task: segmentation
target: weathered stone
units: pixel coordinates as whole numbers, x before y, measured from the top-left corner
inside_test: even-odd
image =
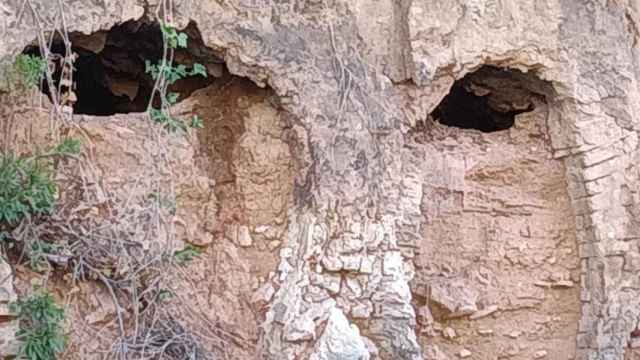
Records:
[[[448,279],[446,280],[438,280],[431,283],[431,300],[447,311],[447,316],[452,317],[458,317],[473,314],[478,310],[476,304],[478,297],[478,293],[465,282],[460,279]]]
[[[424,349],[424,359],[427,360],[447,360],[449,359],[444,352],[439,349],[438,346],[434,345],[427,345]]]
[[[366,360],[370,359],[370,354],[356,326],[349,323],[342,311],[335,307],[331,309],[327,325],[323,333],[317,342],[310,357],[310,360],[335,360],[339,359],[350,360]]]
[[[342,270],[344,266],[342,261],[340,257],[334,256],[328,256],[323,258],[322,262],[322,266],[328,271],[336,272]]]
[[[472,354],[471,351],[470,351],[466,349],[462,349],[458,354],[459,357],[462,358],[466,358],[471,357]]]
[[[373,306],[369,300],[366,300],[354,306],[351,310],[351,316],[356,319],[365,319],[370,317],[373,310]]]
[[[253,240],[250,233],[249,228],[246,226],[240,226],[239,228],[238,226],[237,242],[239,246],[244,247],[249,247],[253,244]]]
[[[341,284],[341,280],[342,280],[340,275],[332,274],[329,273],[321,274],[312,273],[310,276],[310,280],[312,284],[318,285],[318,286],[327,290],[332,294],[336,294],[340,292]]]
[[[401,276],[403,268],[403,260],[400,251],[393,251],[391,252],[386,252],[384,256],[383,265],[383,274],[390,276]]]
[[[516,313],[521,317],[543,315],[550,309],[563,315],[561,321],[517,340],[530,347],[552,337],[548,355],[556,358],[622,359],[639,316],[640,300],[637,274],[639,197],[638,108],[638,5],[632,1],[378,1],[270,3],[256,0],[207,1],[200,3],[176,2],[169,13],[157,10],[158,1],[29,1],[7,0],[0,5],[0,61],[8,61],[36,39],[33,11],[46,30],[63,25],[75,47],[102,53],[115,41],[104,32],[149,14],[162,13],[179,31],[189,23],[199,25],[187,31],[211,76],[230,76],[184,100],[171,111],[179,117],[206,109],[220,109],[202,114],[207,126],[184,137],[172,136],[160,147],[144,139],[145,129],[123,126],[114,132],[89,130],[109,129],[115,117],[103,122],[77,114],[68,122],[88,133],[92,166],[103,174],[84,185],[103,183],[109,188],[95,196],[108,205],[108,194],[136,189],[138,182],[177,183],[178,214],[177,240],[213,244],[213,236],[240,222],[258,234],[253,240],[236,231],[229,238],[241,247],[256,246],[237,255],[208,257],[197,264],[196,285],[207,284],[214,301],[222,287],[229,298],[216,301],[211,311],[234,320],[234,329],[264,329],[258,333],[249,331],[240,338],[259,339],[255,350],[229,342],[230,355],[237,358],[294,359],[306,356],[308,332],[289,336],[300,340],[283,343],[282,326],[304,313],[324,292],[307,284],[310,273],[322,271],[364,273],[371,278],[361,289],[382,316],[387,341],[375,339],[382,357],[403,360],[420,356],[418,345],[397,346],[416,328],[406,288],[414,276],[409,258],[414,258],[420,282],[434,285],[416,301],[429,301],[436,316],[480,315],[488,303],[499,307],[507,324]],[[451,127],[439,118],[440,104],[455,83],[468,75],[474,80],[461,90],[502,111],[518,112],[512,127],[491,133]],[[252,276],[278,270],[276,292],[266,297],[267,317],[254,317],[243,304],[252,292]],[[2,98],[3,130],[23,125],[25,117],[39,120],[27,126],[35,137],[52,123],[34,112],[15,118]],[[121,81],[107,86],[126,99],[144,92],[137,83]],[[506,79],[518,69],[533,100],[512,98],[518,93]],[[201,170],[136,172],[149,164],[160,167],[164,156],[172,157],[175,166]],[[5,138],[17,150],[49,148],[25,141],[11,131]],[[498,358],[505,343],[496,337],[496,349],[480,353],[471,337],[467,346],[474,355]],[[484,65],[501,66],[500,76],[477,81]],[[205,187],[184,184],[201,176],[217,180]],[[584,334],[569,332],[558,338],[552,329],[574,329],[577,319]],[[536,275],[560,273],[571,276],[549,278],[534,284]],[[127,113],[123,123],[149,123]],[[333,294],[346,304],[355,291]],[[216,245],[215,254],[228,255],[227,244]],[[475,325],[483,326],[494,320],[477,316]],[[485,266],[488,277],[468,275]],[[325,354],[346,359],[332,347]],[[462,117],[475,119],[478,111],[469,111]],[[74,110],[70,105],[59,106],[67,115]],[[274,251],[282,245],[289,250],[278,255]],[[184,296],[201,306],[207,301]],[[136,146],[153,156],[143,158]],[[73,337],[85,334],[74,327]],[[574,354],[575,339],[582,350]],[[534,286],[563,290],[529,289]],[[577,284],[579,271],[585,280]]]
[[[375,360],[379,358],[379,351],[377,347],[374,342],[369,339],[369,338],[362,336],[362,339],[368,352],[369,352],[370,358],[371,360]]]
[[[421,306],[418,310],[417,315],[417,319],[418,323],[424,326],[428,325],[432,325],[434,323],[434,319],[432,314],[428,306]]]
[[[456,333],[455,330],[449,327],[445,327],[442,332],[444,337],[448,339],[453,339],[456,337]]]
[[[494,305],[491,305],[484,309],[478,311],[472,314],[469,318],[472,320],[480,319],[484,317],[488,316],[494,313],[498,310],[498,306]]]
[[[540,359],[546,357],[547,355],[547,351],[543,350],[539,350],[541,351],[536,351],[534,354],[534,358],[536,359]]]

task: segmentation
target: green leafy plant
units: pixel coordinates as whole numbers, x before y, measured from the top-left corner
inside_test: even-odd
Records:
[[[187,244],[183,249],[179,250],[174,253],[174,258],[177,263],[181,265],[184,265],[190,262],[195,258],[202,254],[202,250],[194,245]]]
[[[14,225],[25,216],[32,214],[43,214],[50,213],[55,202],[57,189],[51,178],[51,172],[48,166],[32,158],[20,158],[11,153],[0,154],[0,223]]]
[[[25,85],[30,87],[39,85],[46,68],[46,61],[42,57],[24,54],[19,54],[14,61],[14,68],[20,77],[20,81]]]
[[[29,157],[20,157],[10,152],[0,154],[0,225],[4,224],[11,226],[16,225],[24,216],[48,214],[52,211],[57,195],[57,188],[52,179],[53,169],[53,164],[50,158],[56,156],[66,156],[79,153],[81,145],[79,140],[70,138],[65,140],[51,150],[43,154]]]
[[[75,138],[68,138],[64,140],[54,148],[53,153],[57,155],[76,155],[80,153],[82,144],[80,140]]]
[[[204,125],[202,120],[198,115],[194,115],[191,120],[190,127],[195,128],[204,128]]]
[[[57,305],[53,297],[48,292],[41,290],[37,290],[25,300],[19,300],[11,305],[11,309],[17,315],[20,322],[20,328],[16,335],[18,339],[22,340],[19,356],[31,360],[51,360],[56,359],[56,354],[61,353],[64,349],[66,339],[63,333],[62,324],[64,320],[64,309]]]
[[[60,248],[58,245],[42,241],[39,239],[34,239],[30,246],[28,253],[29,257],[29,265],[32,270],[38,272],[44,272],[50,269],[50,264],[47,255],[57,253]]]
[[[185,48],[187,47],[187,42],[188,38],[187,34],[183,33],[179,33],[175,28],[167,24],[161,24],[161,30],[163,34],[163,37],[166,43],[169,48],[174,48],[174,49],[178,47]]]
[[[202,128],[204,123],[192,120],[188,125],[171,115],[170,109],[178,100],[179,94],[174,92],[169,92],[168,88],[179,80],[191,76],[200,76],[207,77],[207,70],[202,64],[196,63],[189,69],[183,64],[174,65],[171,60],[173,57],[173,51],[178,48],[187,48],[188,36],[186,33],[179,32],[173,27],[167,24],[161,24],[163,39],[169,53],[168,59],[164,59],[160,63],[154,64],[147,60],[145,62],[145,72],[151,75],[152,79],[159,83],[158,95],[160,100],[160,108],[149,107],[149,115],[152,120],[162,125],[170,132],[182,131],[186,131],[187,126],[194,128]]]

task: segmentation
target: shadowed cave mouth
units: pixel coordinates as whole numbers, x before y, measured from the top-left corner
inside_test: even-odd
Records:
[[[537,104],[546,103],[545,94],[551,94],[551,85],[530,72],[525,73],[515,69],[508,69],[485,65],[476,71],[466,75],[462,79],[455,81],[449,93],[434,110],[431,114],[432,119],[444,125],[465,129],[473,129],[485,132],[492,132],[510,129],[514,124],[515,116],[522,113],[533,111]]]
[[[73,86],[77,100],[73,106],[75,114],[106,116],[122,113],[142,112],[146,111],[155,82],[146,71],[145,61],[155,64],[160,64],[163,53],[162,33],[158,22],[142,18],[138,20],[131,20],[115,26],[109,30],[96,32],[89,35],[78,33],[70,33],[71,50],[78,55],[74,63]],[[179,48],[175,50],[173,66],[181,64],[191,69],[196,62],[205,66],[208,76],[189,76],[177,81],[168,90],[179,94],[178,101],[185,99],[196,90],[207,86],[226,73],[224,62],[213,50],[205,46],[196,24],[192,22],[184,29],[178,31],[188,35],[187,48]],[[65,56],[65,47],[62,39],[53,40],[50,50],[53,54]],[[54,85],[59,86],[62,69],[58,65],[53,74]],[[26,47],[23,53],[33,55],[39,55],[39,49],[34,45]],[[46,80],[41,88],[45,94],[50,95]]]

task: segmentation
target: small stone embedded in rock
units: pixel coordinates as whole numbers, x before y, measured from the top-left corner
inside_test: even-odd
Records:
[[[276,291],[273,285],[270,281],[267,281],[253,293],[251,300],[252,304],[258,307],[266,306],[271,300]]]
[[[455,330],[449,327],[445,327],[443,330],[443,336],[448,339],[453,339],[456,337],[456,333]]]
[[[370,317],[373,310],[373,306],[370,300],[366,300],[360,303],[351,308],[351,316],[356,319],[365,319]]]
[[[333,256],[326,256],[322,259],[321,263],[325,270],[335,272],[339,271],[343,269],[343,264],[340,258]]]
[[[546,288],[550,288],[552,284],[552,283],[545,281],[537,281],[533,283],[535,284],[533,285],[540,287]]]
[[[547,351],[543,350],[542,350],[535,352],[534,357],[535,359],[539,359],[543,358],[547,356]]]
[[[449,360],[449,359],[443,351],[439,349],[437,345],[431,344],[424,346],[423,352],[424,360]]]
[[[555,288],[571,288],[575,285],[574,284],[572,281],[568,280],[561,280],[554,283],[551,286]]]
[[[403,264],[402,254],[398,251],[389,252],[385,253],[383,263],[383,274],[389,276],[398,276],[402,274]]]
[[[479,319],[490,315],[497,311],[498,310],[498,306],[496,305],[492,305],[482,310],[480,310],[474,313],[470,316],[470,319],[473,320]]]
[[[312,273],[310,276],[310,280],[312,284],[316,285],[326,290],[330,293],[335,295],[340,292],[341,284],[341,279],[340,275],[332,274],[318,274]]]
[[[440,278],[442,279],[436,279],[431,282],[431,300],[439,305],[448,312],[446,315],[448,318],[452,318],[464,316],[472,314],[478,311],[476,303],[478,298],[478,293],[475,289],[468,285],[466,281],[460,278],[448,279]]]
[[[513,331],[510,333],[506,335],[509,337],[515,339],[519,337],[522,333],[521,331]]]
[[[269,250],[272,251],[276,250],[282,243],[280,240],[273,240],[269,242],[268,245],[267,244]]]
[[[253,241],[249,230],[247,226],[240,226],[238,229],[238,236],[237,234],[238,245],[242,247],[249,247],[252,245]]]
[[[467,358],[471,356],[472,354],[472,352],[466,349],[462,349],[461,351],[460,349],[459,356],[461,358]]]
[[[361,262],[361,257],[357,255],[350,255],[348,256],[342,256],[341,258],[343,265],[343,269],[349,271],[357,272],[360,270]]]

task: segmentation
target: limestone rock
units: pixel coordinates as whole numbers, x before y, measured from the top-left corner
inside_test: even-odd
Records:
[[[472,353],[472,352],[466,349],[462,349],[458,354],[459,357],[462,358],[467,358],[471,357]]]
[[[330,313],[328,322],[323,334],[318,340],[309,360],[336,360],[340,359],[349,360],[366,360],[370,359],[370,355],[357,327],[349,322],[341,310],[337,308],[333,308]]]
[[[431,282],[431,300],[439,305],[447,312],[444,316],[451,317],[458,317],[473,314],[478,310],[477,305],[478,293],[462,279],[439,279]]]
[[[313,350],[315,359],[367,358],[367,345],[344,317],[322,303],[335,301],[351,316],[368,316],[363,335],[375,340],[381,359],[421,359],[421,343],[426,356],[443,338],[415,339],[418,324],[441,328],[420,308],[417,320],[413,305],[428,306],[438,320],[470,316],[474,326],[509,332],[487,316],[497,307],[506,325],[516,318],[545,319],[549,311],[562,316],[551,324],[534,323],[526,336],[477,338],[486,334],[471,332],[465,353],[445,348],[457,356],[494,358],[533,351],[542,340],[553,338],[545,350],[550,358],[622,359],[640,317],[639,253],[640,184],[639,58],[640,10],[637,1],[484,0],[364,1],[176,1],[168,13],[155,7],[166,2],[127,0],[7,0],[0,2],[0,64],[9,63],[37,38],[32,10],[45,28],[70,34],[74,49],[83,49],[90,58],[111,48],[116,40],[127,46],[122,55],[128,71],[144,77],[144,64],[134,41],[107,36],[111,28],[144,27],[156,13],[188,35],[192,53],[175,58],[190,69],[198,55],[214,81],[206,87],[180,89],[180,101],[171,111],[180,120],[202,112],[205,128],[161,137],[147,117],[125,112],[102,119],[77,113],[60,123],[76,129],[88,140],[87,162],[100,174],[82,185],[107,187],[94,196],[106,205],[112,196],[126,196],[141,183],[176,183],[177,210],[174,236],[144,241],[145,250],[174,239],[212,246],[189,274],[196,286],[181,296],[213,323],[222,319],[226,330],[257,346],[227,342],[231,358],[300,359]],[[44,139],[56,139],[47,111],[12,111],[0,83],[0,121],[9,147],[20,152],[49,147]],[[97,87],[109,87],[124,101],[139,99],[143,111],[148,84],[110,79]],[[77,96],[97,99],[96,105],[110,104],[83,82],[100,71],[78,71]],[[335,280],[311,285],[311,274],[366,277],[366,281],[337,288]],[[250,301],[256,277],[277,273],[254,301]],[[0,303],[14,296],[12,287],[0,275]],[[317,319],[331,319],[322,335],[314,333]],[[477,352],[473,344],[491,340],[496,348]],[[465,110],[453,121],[442,118],[449,108]],[[74,328],[75,343],[84,344],[88,333]],[[205,187],[190,183],[201,177],[211,180]],[[409,291],[416,284],[429,285],[426,292]],[[78,110],[62,104],[64,115]],[[186,289],[187,281],[175,283],[176,289]],[[474,123],[483,119],[500,128]],[[556,329],[572,329],[557,338]],[[223,234],[232,241],[216,243]],[[251,313],[253,304],[265,311]],[[161,166],[165,156],[172,166]],[[109,67],[120,60],[111,56]]]
[[[424,349],[424,359],[427,360],[447,360],[449,359],[444,352],[440,350],[438,346],[434,345],[427,345]]]

